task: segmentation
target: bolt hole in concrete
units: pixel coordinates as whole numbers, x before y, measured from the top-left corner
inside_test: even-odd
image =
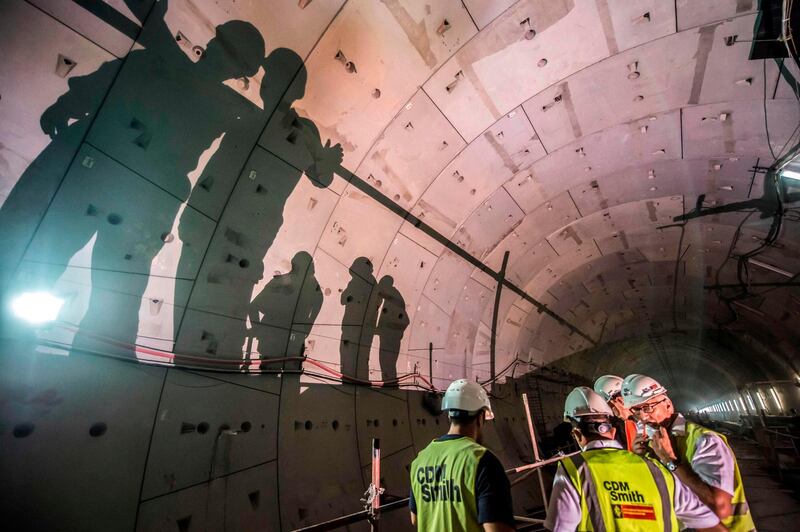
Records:
[[[248,421],[246,421],[241,424],[240,429],[241,431],[246,433],[250,431],[252,427],[252,424]]]
[[[333,420],[332,424],[332,428],[335,430],[338,430],[339,426],[339,421],[337,420]]]
[[[15,426],[13,430],[13,436],[16,438],[24,438],[28,436],[33,433],[34,429],[34,425],[30,423],[23,423]]]
[[[253,509],[257,509],[260,503],[260,491],[257,490],[248,494],[248,498]]]
[[[202,422],[198,424],[197,428],[197,432],[201,434],[205,434],[209,429],[209,424],[206,422]]]
[[[107,425],[103,422],[97,422],[92,425],[89,430],[90,437],[99,437],[105,434],[107,430]]]
[[[375,419],[373,423],[375,427],[379,427],[380,423],[378,419]]]
[[[191,514],[190,516],[184,517],[177,520],[176,519],[176,523],[178,527],[179,532],[186,532],[189,530],[191,521]]]
[[[111,225],[118,225],[122,222],[122,218],[119,214],[112,213],[108,215],[107,220]]]
[[[307,420],[304,425],[305,429],[308,430],[312,430],[313,426],[312,422],[309,420]]]
[[[245,259],[241,259],[239,262],[239,266],[242,268],[247,268],[249,265],[249,260]]]
[[[397,426],[398,425],[398,421],[397,419],[393,419],[392,422],[393,426]]]

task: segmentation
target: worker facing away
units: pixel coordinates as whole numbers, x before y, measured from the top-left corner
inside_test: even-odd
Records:
[[[581,449],[580,453],[560,461],[554,480],[552,493],[544,526],[554,532],[595,531],[662,531],[677,532],[683,528],[711,531],[725,531],[719,519],[695,494],[658,463],[625,450],[615,438],[616,431],[612,423],[614,415],[604,398],[588,387],[577,387],[571,391],[565,402],[564,417],[573,427],[572,434]]]
[[[493,416],[488,394],[479,384],[462,379],[449,384],[442,401],[442,410],[448,412],[450,427],[449,433],[432,441],[413,461],[410,470],[411,493],[409,503],[412,524],[416,525],[418,530],[428,532],[471,532],[475,531],[504,532],[514,530],[514,520],[509,481],[499,460],[487,449],[481,445],[484,426]]]
[[[596,380],[594,384],[594,391],[600,395],[607,403],[616,417],[613,423],[616,430],[616,439],[629,451],[633,451],[633,445],[637,432],[637,425],[630,412],[624,405],[621,393],[623,378],[615,375],[603,375]]]
[[[729,529],[736,532],[748,532],[756,529],[745,496],[739,469],[733,452],[724,436],[702,426],[686,420],[682,415],[676,412],[665,388],[653,378],[637,373],[624,378],[622,390],[625,405],[646,430],[645,435],[639,434],[634,446],[636,453],[655,457],[696,494],[705,504],[709,506]]]

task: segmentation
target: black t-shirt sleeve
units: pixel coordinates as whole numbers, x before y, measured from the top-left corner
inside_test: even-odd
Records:
[[[488,449],[479,462],[476,477],[476,494],[479,524],[498,522],[506,523],[513,526],[515,522],[513,512],[510,484],[500,461]]]
[[[623,447],[623,448],[627,449],[627,442],[626,425],[624,420],[620,418],[615,417],[612,421],[612,426],[616,429],[616,433],[615,438]]]
[[[417,510],[415,498],[414,497],[413,489],[414,488],[410,489],[409,502],[409,509],[412,513],[417,514]]]

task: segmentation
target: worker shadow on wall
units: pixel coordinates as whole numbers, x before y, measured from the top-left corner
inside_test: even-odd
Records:
[[[365,257],[358,257],[350,267],[351,279],[340,297],[341,304],[345,307],[340,344],[340,364],[343,382],[348,382],[365,384],[369,379],[369,367],[371,347],[376,335],[379,342],[378,354],[382,385],[388,387],[397,387],[397,365],[403,336],[410,322],[406,310],[406,303],[400,292],[394,285],[394,279],[390,276],[383,276],[378,282],[373,275],[373,264]]]
[[[343,151],[340,145],[323,144],[317,127],[311,120],[299,116],[292,105],[305,95],[307,73],[301,57],[289,49],[279,48],[267,57],[264,66],[266,72],[260,95],[266,108],[275,109],[259,141],[259,145],[268,149],[256,148],[234,188],[199,273],[192,255],[182,253],[177,273],[178,278],[197,278],[195,284],[176,284],[176,301],[188,301],[189,308],[216,309],[235,322],[222,331],[206,331],[202,347],[203,354],[226,358],[243,358],[246,364],[260,356],[270,358],[301,355],[302,342],[308,334],[299,331],[310,329],[319,307],[312,312],[296,311],[297,320],[293,320],[294,304],[274,304],[269,301],[272,292],[288,280],[282,277],[269,283],[254,300],[254,291],[264,277],[264,261],[284,223],[284,207],[304,175],[315,188],[328,188],[332,182],[334,169],[342,162]],[[227,162],[218,154],[236,150],[239,139],[226,137],[201,175],[212,178],[226,172]],[[318,286],[309,254],[295,255],[288,275],[294,283],[303,282],[304,263],[310,263],[308,286]],[[177,331],[177,352],[193,351],[194,341],[186,336],[195,333],[191,323]],[[183,216],[180,222],[179,233],[183,242],[192,241],[196,218]],[[175,324],[196,319],[196,314],[183,315],[183,308],[175,306]],[[270,311],[254,322],[253,304]],[[275,328],[269,340],[263,329],[268,326]],[[282,369],[270,363],[261,365],[262,369]],[[206,194],[196,187],[192,194]],[[253,337],[261,337],[254,349]],[[176,364],[184,364],[184,359],[177,357]],[[292,84],[284,83],[292,74]],[[279,153],[291,161],[279,158],[275,153]],[[251,329],[245,324],[249,317]],[[284,336],[291,335],[288,344]],[[297,305],[309,305],[301,301]]]
[[[299,370],[301,366],[299,361],[286,361],[285,358],[303,356],[306,348],[306,340],[320,311],[323,301],[323,296],[315,275],[313,259],[307,252],[298,252],[291,261],[291,270],[284,274],[274,276],[251,302],[249,308],[249,326],[244,368],[248,368],[256,361],[261,361],[259,367],[262,371]]]
[[[144,24],[138,42],[143,48],[132,51],[124,61],[110,61],[88,75],[70,78],[69,89],[41,117],[42,130],[53,139],[20,178],[0,211],[0,240],[11,252],[0,267],[5,282],[27,248],[28,253],[15,290],[50,290],[82,250],[85,262],[79,264],[92,278],[81,282],[91,287],[84,312],[77,315],[80,330],[71,343],[74,348],[109,350],[109,338],[115,349],[132,355],[141,332],[140,321],[143,295],[152,281],[170,280],[149,306],[151,313],[170,312],[168,303],[175,301],[173,327],[178,326],[213,230],[245,161],[269,117],[277,108],[283,116],[277,135],[295,134],[312,154],[307,172],[321,188],[332,181],[332,168],[341,163],[341,146],[322,146],[313,122],[298,117],[290,105],[304,94],[305,76],[302,59],[290,49],[276,49],[265,59],[265,40],[251,23],[234,20],[220,25],[205,48],[192,45],[181,32],[174,36],[164,21],[168,1],[157,2],[149,16],[137,11],[138,3],[131,0],[130,6]],[[234,317],[243,324],[234,335],[244,343],[252,290],[262,274],[261,262],[282,223],[283,205],[304,171],[292,169],[280,176],[280,186],[270,187],[270,207],[241,232],[237,244],[243,244],[252,260],[238,260],[237,267],[252,263],[245,283],[230,283],[228,297],[242,298]],[[244,88],[262,66],[266,72],[259,92],[262,108],[222,83],[238,79]],[[177,331],[153,331],[169,341]],[[94,112],[117,74],[100,112]],[[67,286],[60,295],[69,302],[74,295]]]
[[[257,29],[245,21],[230,21],[219,26],[205,49],[194,47],[195,62],[180,48],[181,35],[174,36],[163,20],[168,2],[158,2],[148,17],[138,41],[142,48],[129,53],[120,69],[117,61],[102,66],[97,72],[69,80],[69,91],[58,99],[41,117],[42,129],[53,138],[51,144],[30,166],[34,171],[23,175],[3,208],[13,216],[29,198],[41,174],[64,175],[64,168],[57,165],[60,148],[87,130],[87,123],[95,120],[29,246],[21,284],[30,289],[51,290],[74,256],[89,244],[91,257],[79,266],[91,266],[90,294],[72,347],[99,349],[109,348],[98,336],[113,338],[115,351],[133,352],[139,329],[139,309],[150,275],[154,259],[164,246],[178,247],[172,228],[179,211],[191,212],[195,221],[202,222],[212,208],[205,204],[196,208],[184,205],[192,187],[189,175],[197,166],[201,155],[221,135],[237,136],[240,118],[253,122],[261,111],[222,83],[227,80],[253,76],[264,62],[265,42]],[[96,118],[89,113],[87,94],[108,89],[107,70],[120,70]],[[157,313],[174,295],[163,292],[152,310]],[[198,261],[203,249],[191,248],[187,241],[182,248]]]

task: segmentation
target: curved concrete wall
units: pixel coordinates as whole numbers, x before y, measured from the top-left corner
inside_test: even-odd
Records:
[[[3,303],[23,290],[49,290],[65,300],[57,324],[29,333],[3,315],[1,336],[23,339],[23,346],[2,348],[5,433],[12,450],[2,458],[15,483],[9,508],[23,519],[52,499],[41,528],[88,518],[125,527],[291,527],[351,511],[364,487],[369,438],[378,433],[388,441],[386,487],[404,493],[405,463],[439,429],[421,407],[416,385],[444,388],[454,378],[489,380],[492,317],[497,316],[495,367],[507,376],[560,360],[569,367],[598,345],[722,326],[770,360],[757,370],[781,379],[797,370],[798,298],[789,290],[763,290],[732,314],[721,289],[705,290],[708,283],[739,283],[729,258],[764,240],[773,217],[748,214],[775,191],[753,169],[789,148],[799,115],[795,66],[747,59],[756,2],[640,0],[636,2],[523,0],[517,2],[324,0],[270,3],[115,0],[94,8],[50,0],[0,4],[0,45],[7,59],[0,66],[0,287]],[[697,381],[696,372],[715,371],[720,395],[746,379],[754,364],[742,349],[728,368],[723,354],[654,343],[631,355],[618,346],[593,352],[624,373],[633,366]],[[496,390],[502,410],[493,444],[508,465],[528,459],[514,379]],[[797,216],[786,216],[778,245],[768,247],[760,258],[789,272],[800,269]],[[314,382],[315,371],[345,381],[402,382],[400,390]],[[89,357],[88,353],[192,369],[195,373]],[[309,382],[288,384],[302,354]],[[506,287],[496,299],[497,275],[507,251]],[[546,419],[557,421],[560,399],[554,387]],[[516,498],[522,509],[537,504],[527,485]],[[102,421],[109,430],[95,439],[85,426]],[[125,464],[120,472],[95,467],[115,459]],[[574,372],[589,378],[608,371],[595,367]],[[237,377],[208,373],[219,368],[242,370]],[[674,368],[668,361],[683,356],[690,362]]]
[[[0,505],[6,521],[15,530],[289,530],[361,510],[360,499],[370,481],[371,438],[382,439],[381,480],[388,496],[408,497],[408,466],[418,451],[447,430],[447,419],[426,408],[425,392],[335,385],[287,373],[281,376],[222,374],[147,366],[101,357],[76,354],[66,357],[32,353],[4,343],[1,364],[0,440],[3,448],[0,467],[4,480]],[[533,460],[518,386],[497,386],[494,406],[497,417],[485,439],[507,468]],[[513,488],[515,510],[527,513],[542,505],[537,483],[532,479]],[[393,530],[410,529],[406,510],[385,515],[386,526]]]
[[[671,321],[672,328],[696,329],[725,309],[718,299],[696,296],[725,262],[728,241],[745,215],[733,212],[701,218],[682,228],[665,229],[703,194],[708,205],[747,201],[762,189],[761,177],[749,175],[749,168],[784,148],[799,117],[791,89],[792,67],[748,60],[744,46],[721,37],[750,33],[756,9],[731,2],[626,3],[521,1],[499,12],[474,3],[442,2],[433,7],[414,2],[287,2],[268,12],[252,6],[216,4],[195,9],[183,0],[114,3],[117,15],[41,0],[3,6],[4,46],[13,60],[4,65],[4,152],[10,162],[3,175],[3,285],[54,289],[67,299],[60,320],[81,330],[77,343],[84,349],[206,365],[186,355],[257,367],[259,359],[306,354],[349,375],[379,381],[426,368],[429,343],[434,347],[433,383],[439,388],[460,375],[487,379],[496,278],[505,251],[511,252],[506,278],[585,334],[579,336],[507,289],[499,301],[497,368],[517,358],[541,364],[604,342],[636,335],[643,320],[656,335]],[[781,314],[772,331],[783,343],[793,343],[793,303],[783,291],[768,291],[754,311]],[[793,272],[798,266],[797,223],[786,221],[781,248],[769,248],[763,258]],[[764,238],[769,222],[752,217],[739,240]],[[752,334],[760,335],[757,314],[745,311],[739,319]],[[376,313],[393,305],[401,317],[378,325]],[[70,348],[74,330],[43,335]],[[473,263],[452,252],[455,247],[472,255]],[[581,39],[561,39],[579,26]],[[343,149],[343,169],[337,166],[337,144]],[[717,280],[734,281],[730,268]]]

